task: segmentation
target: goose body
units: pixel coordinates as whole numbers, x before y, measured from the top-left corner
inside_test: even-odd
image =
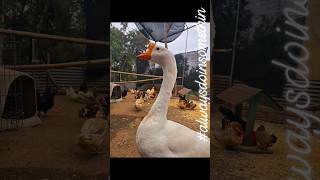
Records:
[[[139,57],[140,59],[145,60],[151,59],[153,62],[157,63],[162,67],[163,73],[163,81],[158,96],[150,110],[139,125],[136,136],[136,143],[141,156],[146,157],[210,157],[210,139],[206,137],[207,141],[199,140],[199,132],[193,130],[187,127],[173,121],[167,119],[168,104],[170,100],[177,75],[176,61],[172,53],[168,50],[164,48],[156,46],[154,43],[150,43],[146,52],[142,53]]]
[[[144,122],[139,126],[136,139],[137,139],[137,143],[138,149],[140,153],[143,157],[210,157],[210,145],[209,141],[206,143],[199,140],[197,132],[187,127],[173,121],[167,120],[166,124],[158,124],[151,121],[149,122]]]

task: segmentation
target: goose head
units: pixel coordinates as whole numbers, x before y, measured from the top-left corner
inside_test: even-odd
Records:
[[[159,45],[152,41],[150,41],[148,45],[146,50],[138,55],[138,58],[141,60],[147,61],[149,60],[154,63],[158,64],[163,67],[168,64],[176,63],[175,62],[175,60],[173,54],[166,48]]]

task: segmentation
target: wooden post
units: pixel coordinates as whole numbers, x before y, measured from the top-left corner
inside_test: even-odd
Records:
[[[235,106],[235,114],[239,117],[241,118],[242,116],[242,111],[243,105],[241,104],[239,104]]]
[[[32,53],[31,62],[34,62],[35,58],[35,39],[32,38],[31,40],[32,44]]]
[[[245,131],[245,134],[244,145],[251,146],[253,145],[252,139],[250,138],[251,136],[251,134],[254,128],[256,115],[257,111],[258,101],[258,96],[255,96],[250,99],[249,104],[248,114],[247,123]]]

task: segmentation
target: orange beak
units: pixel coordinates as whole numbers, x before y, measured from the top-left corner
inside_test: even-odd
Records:
[[[151,57],[152,51],[156,45],[156,43],[151,41],[150,41],[147,48],[145,52],[143,52],[137,56],[140,60],[146,60],[144,61],[149,60],[151,59]]]

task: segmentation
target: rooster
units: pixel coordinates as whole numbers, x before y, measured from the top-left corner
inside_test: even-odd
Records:
[[[54,103],[54,96],[57,94],[48,88],[46,88],[45,92],[42,94],[41,95],[39,91],[36,91],[37,97],[37,108],[39,112],[39,116],[41,116],[41,112],[43,112],[45,117],[46,115],[47,117],[47,112],[53,107]]]

